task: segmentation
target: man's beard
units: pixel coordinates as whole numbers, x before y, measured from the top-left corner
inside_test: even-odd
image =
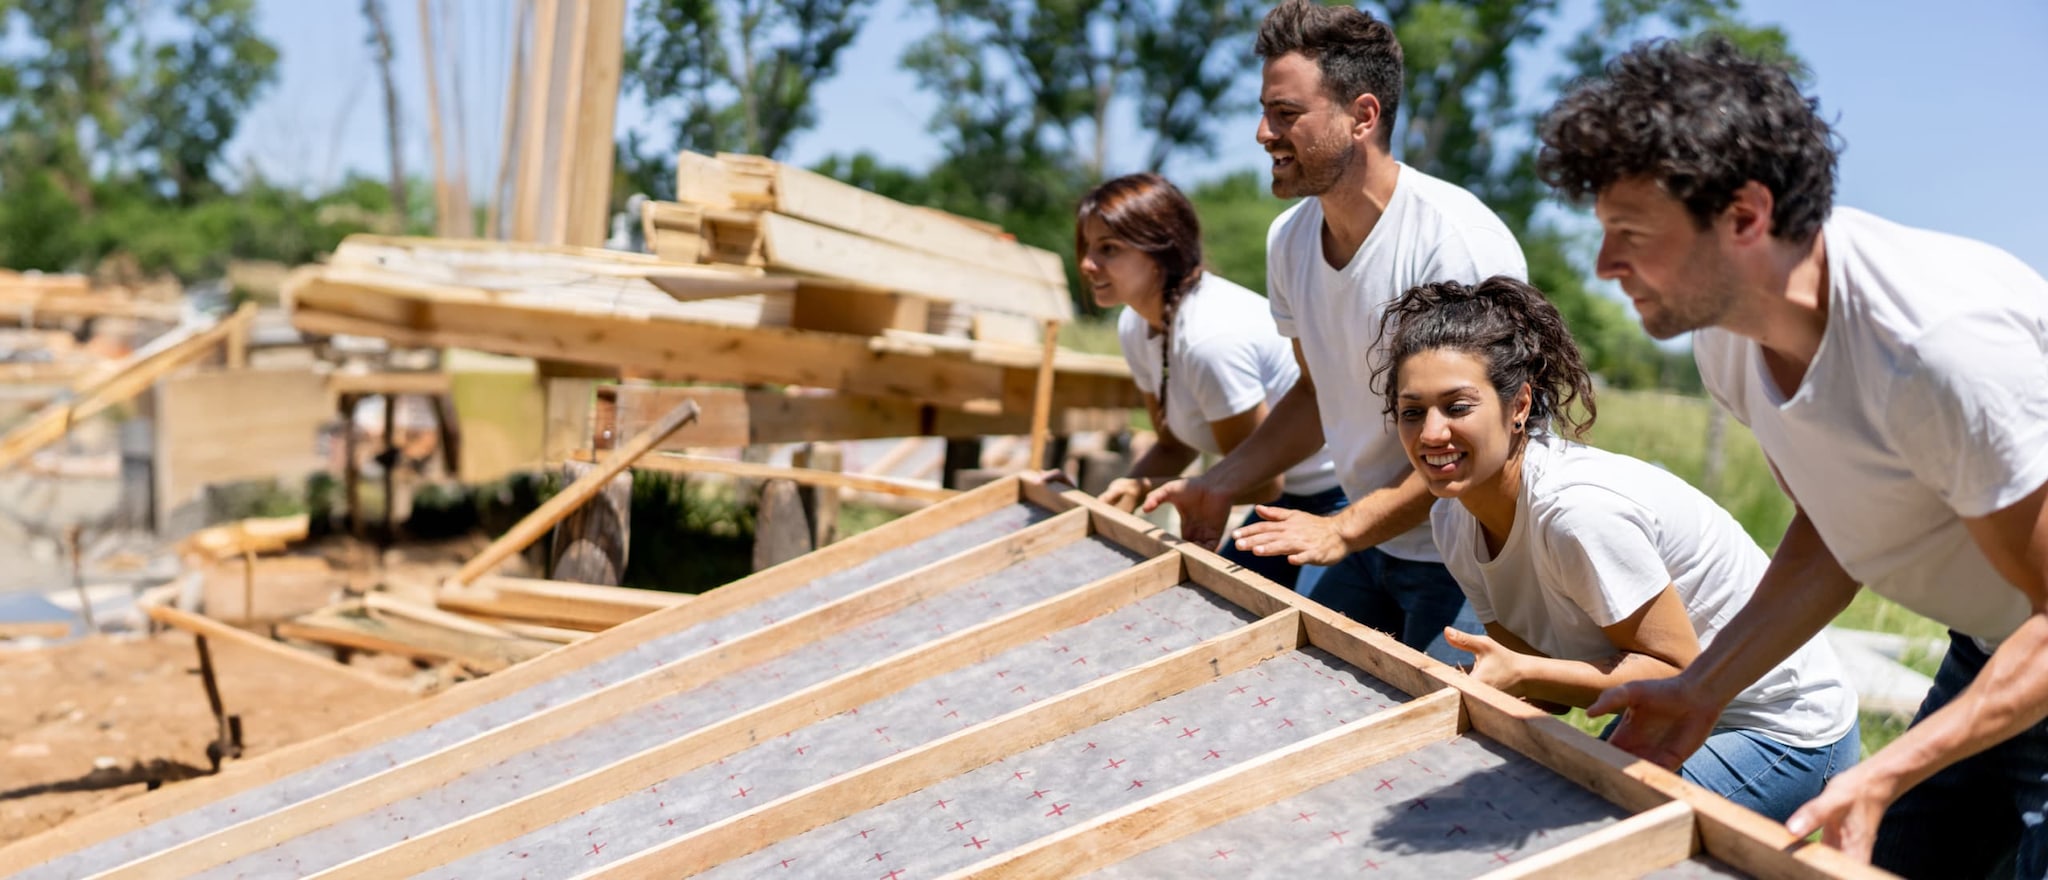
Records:
[[[1309,152],[1298,148],[1293,153],[1294,178],[1285,181],[1277,176],[1273,177],[1271,188],[1274,195],[1281,198],[1297,198],[1321,195],[1331,190],[1356,158],[1358,146],[1346,138],[1339,149],[1329,152],[1318,149],[1313,150],[1319,156],[1311,162]]]

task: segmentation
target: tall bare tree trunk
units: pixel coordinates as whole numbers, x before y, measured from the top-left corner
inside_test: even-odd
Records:
[[[389,187],[394,210],[402,233],[407,213],[406,179],[403,167],[399,100],[392,69],[393,53],[389,30],[386,21],[382,0],[364,0],[363,11],[370,28],[369,42],[380,70],[385,103],[390,170]]]

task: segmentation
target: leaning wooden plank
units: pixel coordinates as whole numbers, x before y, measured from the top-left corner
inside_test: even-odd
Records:
[[[668,778],[904,689],[910,685],[974,664],[1047,633],[1061,630],[1169,588],[1180,581],[1180,560],[1172,556],[1155,558],[1134,567],[816,685],[586,775],[348,863],[317,876],[330,880],[411,875],[431,866],[445,864],[646,787],[648,781]]]
[[[698,416],[699,408],[694,401],[685,400],[656,423],[604,457],[598,468],[582,476],[542,504],[464,565],[450,580],[456,585],[468,585],[544,535],[564,518],[602,491],[612,478],[625,470],[662,440]]]
[[[398,617],[429,625],[486,638],[501,639],[517,638],[514,634],[501,628],[382,592],[369,592],[362,597],[363,608],[384,615]]]
[[[1027,279],[988,271],[968,261],[922,252],[777,214],[762,214],[761,223],[771,268],[843,280],[1043,319],[1070,320],[1073,306],[1064,283],[1054,284],[1048,279]]]
[[[1291,610],[1031,706],[1007,714],[713,824],[586,875],[611,878],[659,878],[687,876],[938,782],[1253,665],[1300,645],[1299,616]]]
[[[829,636],[875,620],[1024,559],[1081,539],[1086,533],[1086,515],[1077,510],[786,619],[572,701],[309,800],[155,854],[102,877],[184,876],[223,864],[372,809],[431,790],[472,771],[571,736],[662,697],[691,690]]]
[[[782,597],[838,572],[857,572],[921,542],[937,541],[978,517],[994,515],[1020,501],[1016,479],[989,484],[950,502],[909,514],[887,528],[866,532],[708,593],[687,605],[659,612],[625,623],[600,638],[569,645],[504,672],[462,684],[438,696],[359,723],[335,733],[237,763],[221,774],[150,792],[68,822],[52,830],[0,848],[0,875],[16,873],[197,810],[213,803],[507,699],[537,685],[613,659],[641,645]],[[190,614],[160,620],[192,619],[194,625],[225,626]],[[302,661],[332,666],[313,657]]]
[[[774,198],[778,213],[975,265],[990,271],[1065,287],[1065,268],[1059,255],[976,229],[950,216],[924,210],[785,163],[775,163]]]
[[[943,501],[958,494],[956,490],[909,483],[893,479],[804,468],[787,467],[667,453],[656,453],[642,458],[634,466],[639,469],[688,474],[712,474],[754,479],[786,479],[805,485],[854,490],[911,498],[931,502]],[[586,451],[575,456],[577,460],[588,461],[596,457],[594,453]]]
[[[242,645],[293,667],[330,675],[337,674],[349,677],[366,686],[388,691],[411,693],[411,689],[402,681],[333,662],[204,616],[189,613],[165,606],[145,606],[145,612],[153,621],[198,635]]]
[[[1260,756],[951,873],[948,877],[1063,877],[1078,876],[1421,747],[1458,736],[1460,725],[1459,693],[1446,689]]]
[[[1649,810],[1484,875],[1482,880],[1632,880],[1647,872],[1672,865],[1691,857],[1698,846],[1693,807],[1681,801],[1674,801]]]
[[[171,371],[202,358],[221,345],[235,326],[253,319],[254,304],[246,304],[232,316],[208,327],[188,327],[172,331],[103,372],[84,377],[74,388],[74,399],[49,405],[0,439],[0,471],[10,468],[38,450],[63,437],[75,423],[141,393]]]

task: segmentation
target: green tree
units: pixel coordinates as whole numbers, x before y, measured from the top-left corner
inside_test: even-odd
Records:
[[[253,0],[178,0],[172,8],[181,34],[174,39],[149,47],[134,111],[136,147],[153,156],[155,182],[170,188],[181,203],[190,204],[202,195],[220,191],[211,168],[236,133],[242,113],[276,79],[277,49],[258,35],[253,22]]]

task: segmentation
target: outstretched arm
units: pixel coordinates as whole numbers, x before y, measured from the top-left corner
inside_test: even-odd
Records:
[[[1678,674],[1698,653],[1697,638],[1675,586],[1668,586],[1628,618],[1602,629],[1619,650],[1611,656],[1590,661],[1553,658],[1543,654],[1496,623],[1486,624],[1488,636],[1475,636],[1446,627],[1445,638],[1452,646],[1474,653],[1473,676],[1512,695],[1539,702],[1585,707],[1605,690],[1634,681],[1666,678]]]
[[[1141,507],[1146,513],[1170,502],[1180,511],[1183,538],[1205,547],[1215,547],[1222,537],[1233,501],[1274,480],[1322,447],[1324,439],[1314,383],[1297,341],[1293,344],[1301,372],[1297,381],[1251,434],[1207,472],[1193,479],[1172,481],[1152,492]]]

